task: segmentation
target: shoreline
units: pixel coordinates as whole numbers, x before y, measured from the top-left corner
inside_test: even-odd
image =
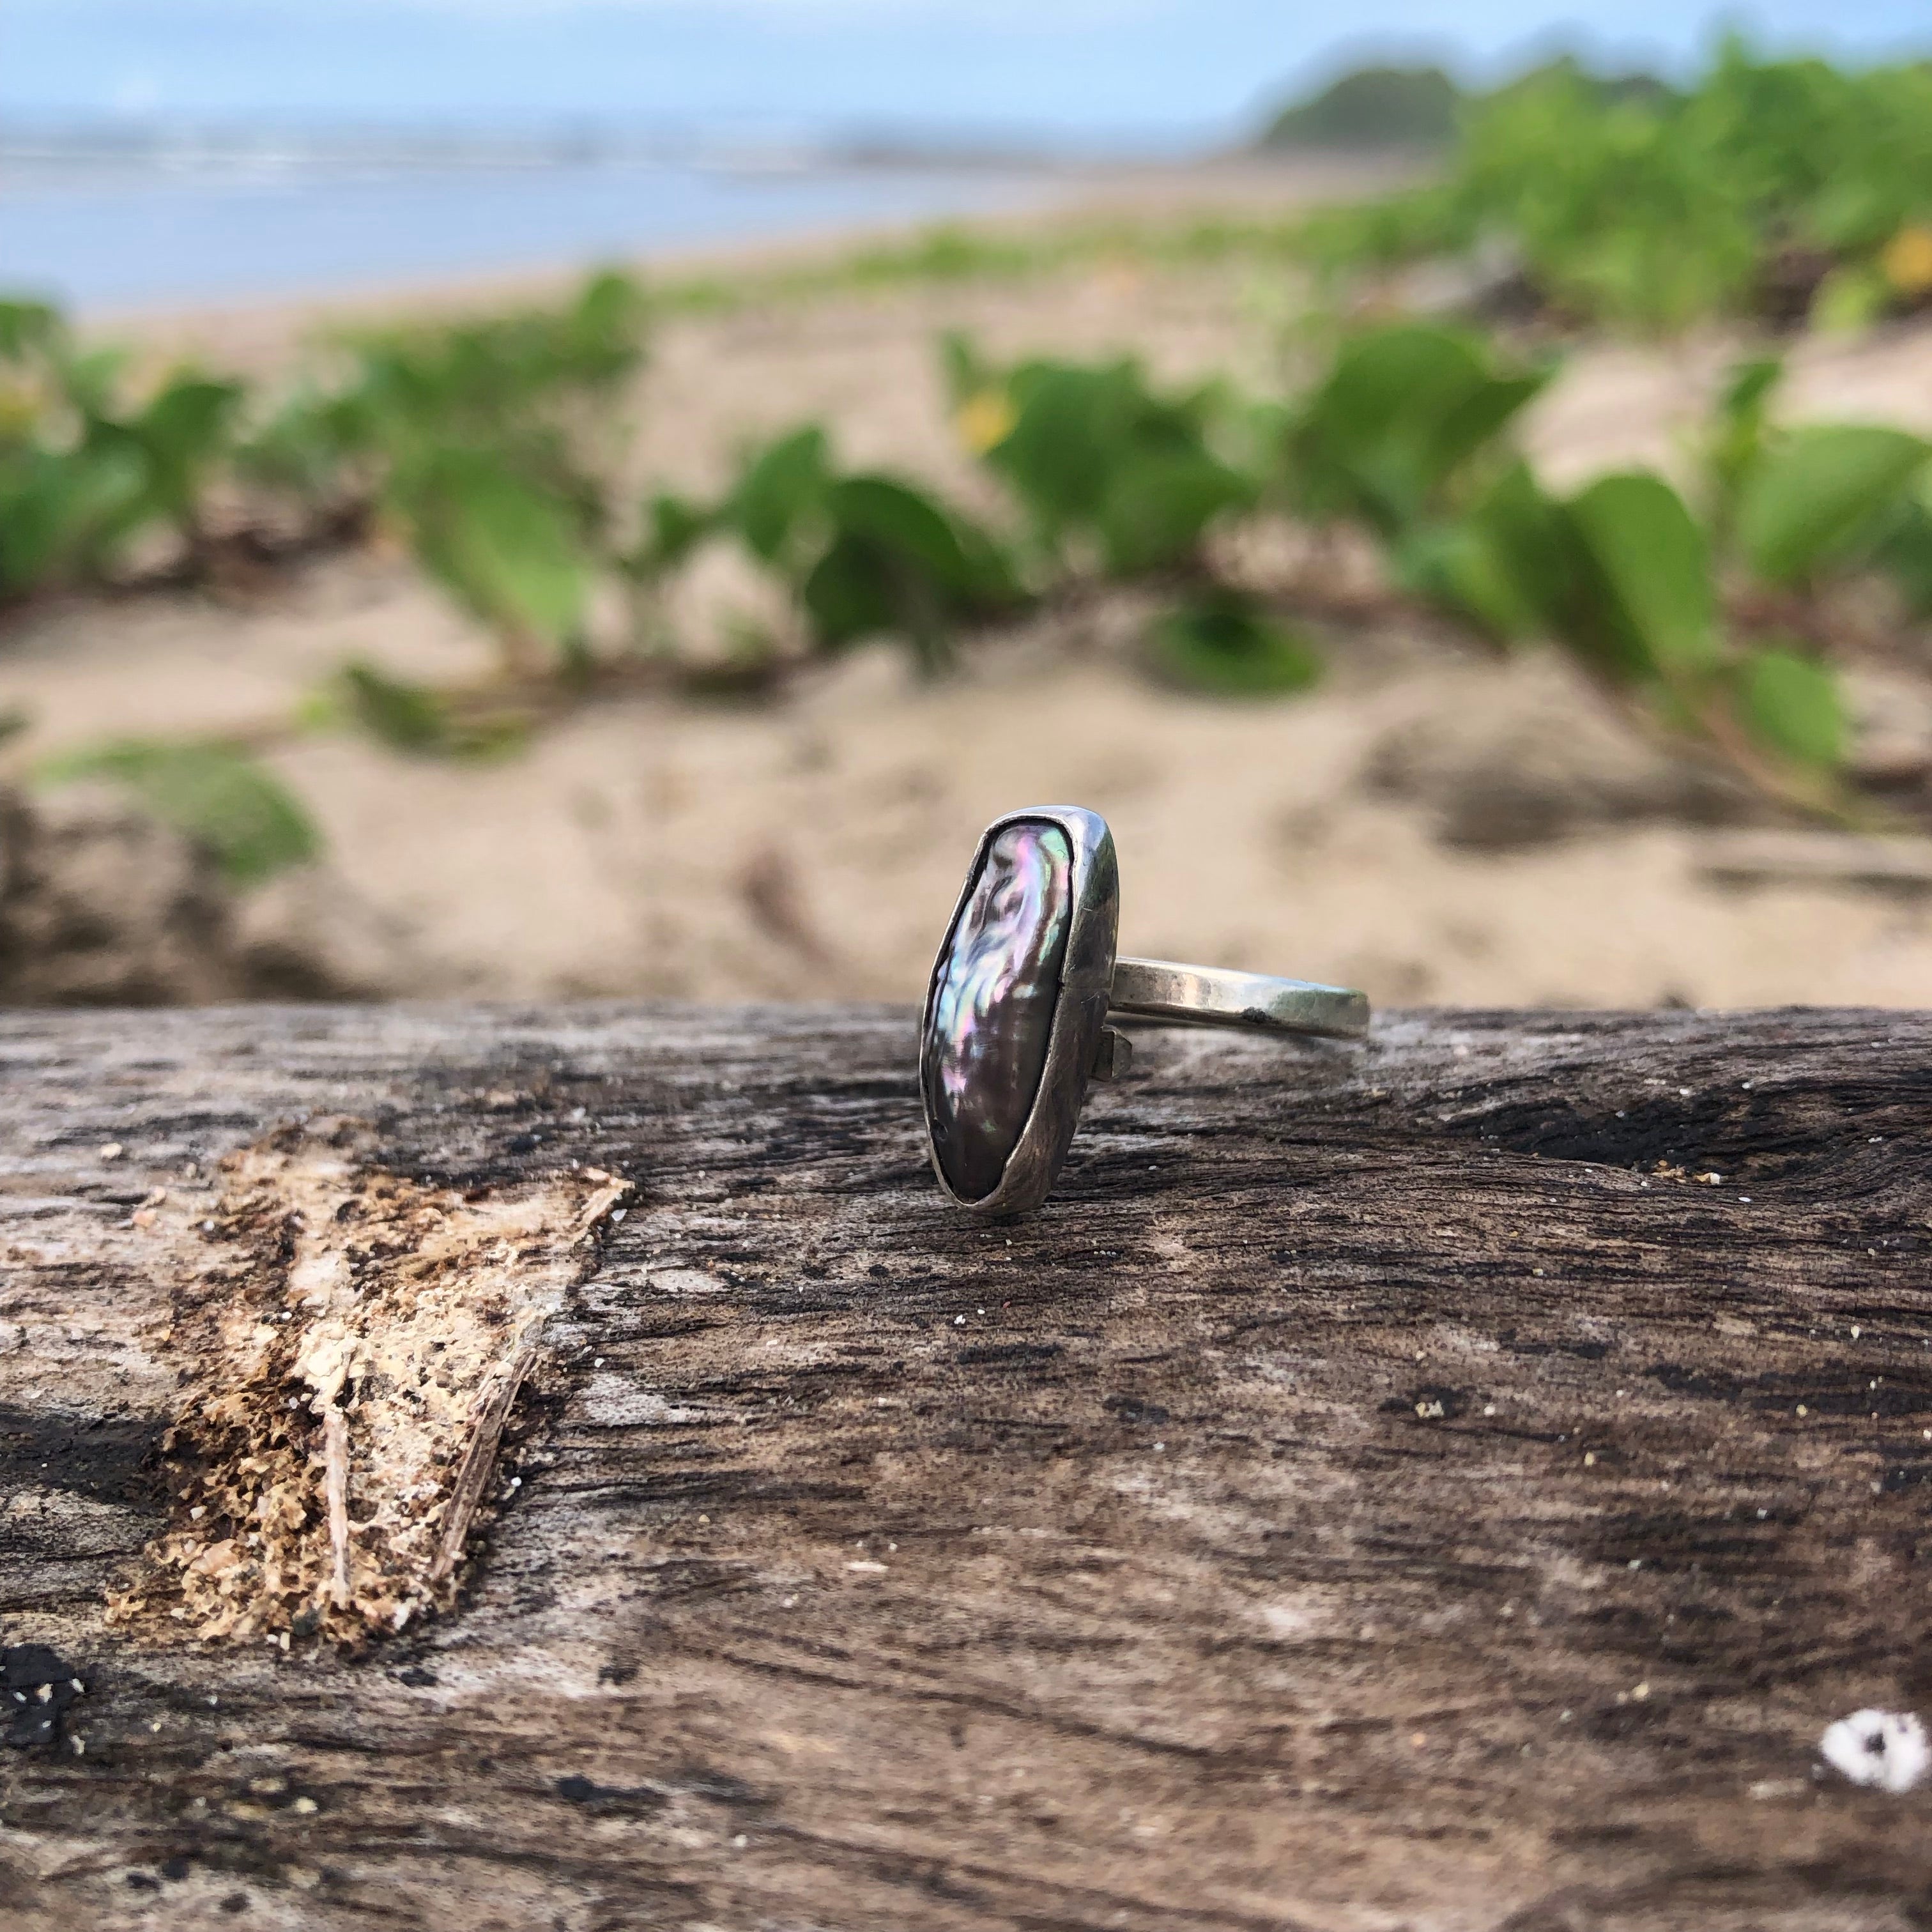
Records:
[[[142,350],[163,356],[193,356],[218,344],[226,365],[243,374],[268,373],[321,332],[441,318],[554,298],[596,266],[620,267],[658,285],[781,279],[821,268],[834,281],[843,263],[939,230],[1027,243],[1124,220],[1153,225],[1212,216],[1284,214],[1386,188],[1413,176],[1413,162],[1350,158],[1240,158],[1178,165],[1066,167],[1027,184],[1035,197],[1023,203],[962,212],[814,224],[754,237],[670,244],[627,252],[484,271],[200,300],[80,306],[70,310],[82,333],[92,340],[134,338]]]

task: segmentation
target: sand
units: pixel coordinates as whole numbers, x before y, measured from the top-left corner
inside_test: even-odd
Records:
[[[1932,910],[1846,888],[1721,888],[1699,872],[1690,827],[1626,823],[1519,850],[1475,853],[1442,844],[1431,808],[1378,792],[1364,771],[1388,734],[1423,721],[1483,720],[1551,697],[1551,666],[1498,664],[1442,639],[1336,638],[1330,680],[1311,696],[1256,706],[1192,700],[1152,687],[1131,662],[1138,607],[1130,596],[983,642],[958,677],[922,685],[889,650],[866,651],[754,708],[626,700],[573,717],[516,758],[478,766],[414,761],[350,739],[310,739],[273,754],[326,830],[332,866],[395,934],[394,989],[418,994],[658,994],[699,999],[916,998],[979,827],[994,814],[1030,802],[1078,802],[1108,815],[1122,850],[1124,950],[1358,984],[1382,1002],[1730,1006],[1800,1001],[1932,1005]],[[1154,274],[1119,265],[1010,285],[826,297],[666,326],[640,393],[643,472],[691,488],[714,484],[745,437],[820,416],[854,460],[893,465],[970,496],[983,489],[948,430],[932,346],[940,328],[965,327],[995,352],[1137,351],[1165,376],[1226,371],[1260,382],[1276,368],[1288,291],[1252,268]],[[0,705],[23,705],[34,721],[8,762],[99,734],[232,729],[287,710],[350,656],[422,678],[473,675],[488,660],[482,640],[398,559],[364,553],[320,561],[246,602],[178,594],[74,603],[37,613],[0,640]],[[1530,425],[1537,460],[1560,479],[1628,460],[1671,461],[1733,347],[1717,339],[1683,349],[1579,352]],[[1932,428],[1932,332],[1921,330],[1800,350],[1790,394],[1797,413],[1879,416]],[[169,324],[219,350],[224,331],[266,361],[285,351],[302,317],[259,312]]]

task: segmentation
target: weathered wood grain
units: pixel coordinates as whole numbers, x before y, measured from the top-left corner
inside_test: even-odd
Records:
[[[88,1685],[65,1716],[83,1746],[0,1747],[0,1924],[12,1928],[777,1928],[1291,1932],[1295,1928],[1719,1928],[1901,1932],[1932,1922],[1932,1794],[1861,1790],[1816,1767],[1818,1733],[1852,1708],[1932,1702],[1930,1017],[1887,1013],[1394,1016],[1364,1049],[1148,1034],[1128,1082],[1098,1093],[1056,1200],[1030,1220],[981,1226],[946,1210],[921,1163],[908,1016],[889,1011],[261,1010],[0,1017],[0,1641],[49,1645]],[[512,1421],[504,1503],[460,1608],[358,1658],[296,1644],[183,1648],[103,1624],[104,1592],[163,1522],[151,1459],[184,1365],[168,1358],[169,1262],[133,1213],[155,1186],[188,1199],[217,1157],[304,1113],[368,1120],[392,1172],[466,1187],[584,1162],[632,1178],[636,1198],[547,1336],[548,1354]]]

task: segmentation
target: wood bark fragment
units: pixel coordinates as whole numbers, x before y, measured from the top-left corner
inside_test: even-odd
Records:
[[[454,1574],[464,1556],[472,1526],[495,1467],[502,1432],[512,1405],[536,1364],[538,1346],[534,1336],[520,1342],[508,1363],[485,1388],[470,1426],[444,1514],[441,1537],[429,1572],[432,1581],[442,1583]]]
[[[1826,1726],[1856,1711],[1932,1712],[1932,1016],[1876,1012],[1392,1015],[1363,1049],[1143,1030],[1130,1078],[1096,1091],[1058,1195],[1037,1217],[985,1226],[947,1210],[922,1166],[908,1016],[881,1011],[597,1010],[0,1014],[0,1646],[51,1715],[0,1752],[0,1925],[42,1928],[730,1928],[1594,1932],[1909,1932],[1932,1900],[1932,1791],[1856,1787],[1817,1757]],[[442,1494],[478,1497],[466,1589],[438,1616],[350,1648],[284,1627],[201,1643],[104,1611],[180,1508],[161,1446],[224,1336],[320,1291],[326,1244],[288,1221],[290,1187],[408,1222],[418,1247],[374,1261],[390,1294],[448,1207],[567,1199],[536,1269],[558,1285],[504,1324],[450,1418]],[[374,1380],[344,1373],[352,1520]],[[332,1180],[310,1160],[331,1120],[362,1121]],[[333,1574],[322,1472],[313,1469],[315,1584]]]
[[[346,1609],[352,1600],[350,1569],[350,1528],[347,1508],[350,1448],[346,1418],[338,1405],[331,1402],[323,1412],[326,1511],[332,1558],[331,1594],[335,1606]]]
[[[598,1169],[536,1182],[438,1188],[384,1170],[359,1124],[336,1120],[322,1128],[287,1126],[222,1159],[215,1214],[176,1204],[168,1225],[143,1209],[176,1311],[158,1340],[186,1388],[160,1448],[172,1518],[132,1576],[110,1592],[110,1615],[125,1624],[165,1617],[188,1636],[248,1640],[290,1636],[356,1642],[445,1608],[493,1470],[508,1406],[535,1364],[541,1329],[584,1262],[578,1245],[627,1190]]]

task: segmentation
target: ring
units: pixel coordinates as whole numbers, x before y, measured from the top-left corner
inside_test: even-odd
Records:
[[[920,1079],[930,1156],[944,1191],[954,1203],[983,1214],[1013,1214],[1040,1207],[1051,1191],[1076,1127],[1089,1080],[1116,1078],[1130,1064],[1130,1042],[1106,1024],[1110,1014],[1290,1035],[1354,1040],[1368,1030],[1370,1004],[1361,992],[1293,980],[1116,956],[1119,885],[1114,843],[1104,818],[1080,807],[1047,806],[1023,809],[996,820],[982,836],[929,980],[920,1031]]]

